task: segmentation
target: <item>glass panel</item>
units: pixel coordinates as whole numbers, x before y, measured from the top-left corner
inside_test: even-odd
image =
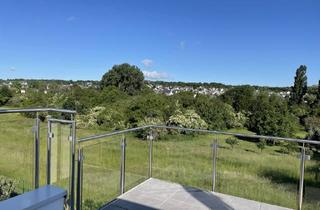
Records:
[[[217,191],[225,194],[232,195],[248,199],[281,206],[285,207],[296,208],[297,202],[296,198],[299,176],[299,161],[297,157],[298,145],[284,142],[268,140],[264,140],[245,138],[240,139],[232,136],[216,135],[220,143],[217,165]]]
[[[71,134],[70,124],[68,125],[57,123],[52,123],[52,129],[53,137],[51,141],[51,183],[55,185],[63,188],[69,191],[70,187],[71,167],[71,147],[72,143],[69,138]]]
[[[149,144],[148,140],[143,137],[146,135],[140,135],[146,132],[143,131],[142,131],[134,133],[126,134],[127,143],[126,150],[126,155],[125,186],[125,190],[127,191],[132,188],[146,180],[148,177],[149,150]]]
[[[304,192],[303,209],[309,210],[320,209],[320,154],[319,152],[320,146],[315,146],[309,145],[311,146],[306,150],[307,159],[305,163],[305,188]],[[310,161],[309,159],[310,156]]]
[[[40,178],[39,182],[40,186],[43,186],[47,184],[46,175],[47,157],[47,121],[40,123]]]
[[[106,138],[87,142],[83,149],[84,158],[83,165],[83,209],[97,209],[116,198],[119,194],[120,184],[120,157],[121,153],[120,142],[120,137],[113,137],[111,138]]]
[[[195,187],[208,190],[212,190],[212,150],[211,146],[213,139],[212,135],[207,135],[189,132],[185,133],[174,130],[160,130],[158,134],[160,136],[154,141],[153,172],[153,177],[181,184],[187,186]]]
[[[35,124],[35,119],[28,118],[20,114],[2,114],[0,117],[0,152],[1,156],[0,161],[0,176],[12,179],[16,182],[16,188],[15,193],[19,194],[28,191],[32,190],[34,187],[34,134],[32,131],[32,129]]]

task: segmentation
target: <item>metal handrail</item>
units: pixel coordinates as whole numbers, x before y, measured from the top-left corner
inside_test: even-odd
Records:
[[[200,129],[194,129],[186,128],[175,126],[156,125],[151,127],[158,128],[173,129],[187,131],[199,132],[203,132],[213,134],[217,134],[230,135],[238,137],[255,138],[267,139],[274,140],[281,140],[295,142],[304,143],[315,144],[320,145],[320,141],[312,140],[299,139],[295,138],[280,137],[272,136],[248,134],[243,134],[231,132],[223,131],[212,130]]]
[[[184,127],[161,125],[148,125],[124,130],[117,131],[80,138],[77,142],[81,151],[81,155],[83,156],[82,148],[92,145],[87,145],[81,146],[81,143],[121,134],[125,134],[134,131],[145,129],[171,129],[203,133],[214,134],[231,135],[237,137],[242,137],[260,139],[282,140],[285,141],[302,143],[301,151],[300,168],[300,177],[298,197],[298,209],[301,210],[302,209],[303,195],[304,168],[305,162],[305,144],[311,144],[320,145],[320,141],[299,139],[295,138],[290,138],[270,136],[261,135],[245,134],[223,131],[201,129],[183,128]],[[125,151],[126,149],[125,138],[123,135],[122,140],[121,148],[120,181],[120,189],[121,195],[124,191],[125,181]],[[216,173],[216,163],[218,143],[218,139],[213,140],[212,149],[212,191],[215,191]],[[149,141],[149,177],[152,177],[152,140],[153,142],[152,131],[148,139]],[[80,177],[78,183],[81,183],[81,186],[77,189],[79,190],[78,194],[82,195],[82,177],[83,169],[82,165],[83,163],[82,158],[77,161],[80,166],[78,173],[78,177]],[[82,196],[78,197],[77,204],[77,209],[81,210]]]
[[[95,142],[91,144],[83,145],[80,146],[82,147],[78,147],[84,149],[88,148],[101,144],[110,144],[116,142],[120,141],[118,140],[120,139],[108,139],[107,141],[103,141]]]
[[[133,128],[128,129],[124,130],[116,131],[108,133],[101,134],[95,135],[90,136],[81,138],[76,141],[79,143],[80,143],[92,140],[97,139],[108,137],[116,135],[123,134],[134,131],[145,129],[153,127],[152,125],[146,125],[148,126],[144,126]]]
[[[75,121],[72,120],[69,120],[57,119],[49,118],[48,121],[55,123],[67,124],[71,124]]]
[[[231,132],[214,130],[198,129],[187,128],[175,126],[157,125],[145,125],[147,126],[143,126],[124,130],[117,131],[101,134],[84,137],[77,140],[78,143],[80,143],[92,140],[108,137],[116,135],[123,134],[134,131],[136,131],[149,128],[154,128],[171,129],[187,131],[198,132],[213,134],[231,135],[237,137],[254,138],[258,139],[259,138],[263,139],[278,140],[310,144],[320,145],[320,141],[313,140],[309,140],[293,138],[279,137],[262,135],[244,134],[237,133]]]
[[[58,112],[63,113],[76,114],[76,111],[74,110],[59,109],[53,108],[28,108],[26,109],[0,109],[0,114],[16,113],[20,113],[37,112]]]

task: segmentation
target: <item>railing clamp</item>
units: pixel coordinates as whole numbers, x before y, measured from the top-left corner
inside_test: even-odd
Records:
[[[50,132],[48,133],[49,137],[50,138],[52,138],[50,139],[54,138],[54,133]]]

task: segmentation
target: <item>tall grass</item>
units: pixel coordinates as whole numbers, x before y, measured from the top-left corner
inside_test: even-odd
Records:
[[[191,135],[169,134],[164,138],[155,141],[153,146],[153,177],[211,191],[212,185],[212,152],[211,145],[213,139],[218,139],[219,144],[217,164],[217,176],[216,191],[223,193],[286,207],[296,208],[296,199],[299,176],[299,160],[296,153],[288,154],[280,153],[280,146],[268,146],[261,152],[257,147],[255,142],[239,140],[239,144],[232,149],[225,142],[226,136],[220,135],[201,135],[197,134]],[[122,136],[113,136],[113,137],[97,140],[84,144],[84,199],[87,209],[95,208],[119,196],[120,146],[120,140]],[[25,118],[17,114],[0,115],[0,155],[0,174],[18,180],[18,192],[31,190],[33,186],[33,136],[31,129],[34,124],[34,120]],[[134,132],[126,135],[127,139],[126,186],[126,191],[148,178],[148,142],[137,137]],[[304,209],[320,209],[320,188],[319,161],[314,158],[306,163],[306,169],[305,180],[306,184]],[[46,123],[41,123],[40,176],[41,185],[45,185],[46,171]],[[77,133],[78,137],[91,135],[103,131],[78,129]],[[67,186],[68,181],[60,180],[61,186]],[[63,136],[66,134],[67,130],[62,130]]]

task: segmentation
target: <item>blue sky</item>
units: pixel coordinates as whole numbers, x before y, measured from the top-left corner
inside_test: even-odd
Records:
[[[309,84],[316,84],[320,77],[320,1],[314,0],[297,1],[293,0],[271,0],[267,1],[247,0],[222,1],[206,0],[126,0],[79,0],[75,1],[63,0],[0,0],[0,78],[36,78],[85,80],[86,79],[99,80],[103,74],[115,64],[127,62],[139,66],[150,78],[173,81],[220,82],[228,84],[251,84],[275,86],[287,86],[292,84],[296,68],[301,64],[307,65]]]

